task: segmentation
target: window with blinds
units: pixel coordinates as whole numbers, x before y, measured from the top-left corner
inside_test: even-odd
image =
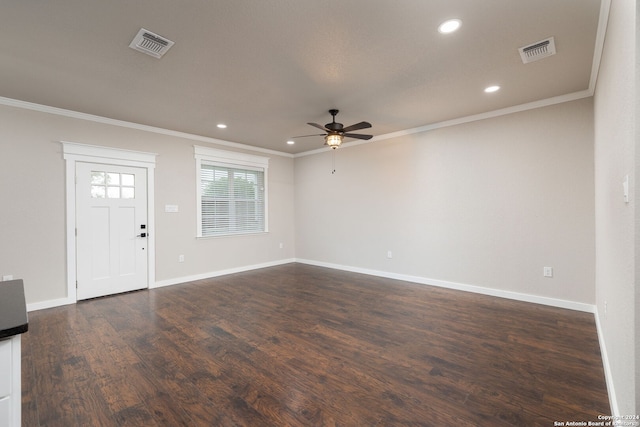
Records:
[[[198,237],[208,237],[267,232],[266,185],[266,159],[260,157],[231,152],[224,152],[200,147],[201,150],[196,150],[196,157],[199,181],[198,196]],[[235,160],[238,164],[226,163]],[[206,151],[206,155],[202,155],[202,150]]]
[[[255,233],[264,231],[264,172],[203,164],[201,168],[201,195],[202,236],[211,236],[244,233]]]

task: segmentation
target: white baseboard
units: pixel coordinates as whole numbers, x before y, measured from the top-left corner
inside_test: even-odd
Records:
[[[479,286],[401,274],[323,262],[305,259],[290,258],[286,259],[216,271],[187,276],[179,277],[157,281],[149,285],[149,289],[157,288],[232,274],[296,262],[323,267],[392,279],[452,289],[539,304],[585,312],[594,313],[596,309],[595,305],[521,293],[483,287]],[[33,311],[56,307],[75,303],[77,301],[67,298],[56,299],[27,304],[27,311]]]
[[[565,300],[534,295],[496,289],[472,285],[408,275],[341,265],[304,259],[296,259],[295,262],[335,269],[392,279],[433,286],[481,294],[520,301],[533,303],[562,308],[591,313],[595,313],[595,305]]]
[[[604,336],[598,311],[596,306],[595,313],[595,319],[600,348],[601,355],[604,369],[605,379],[607,386],[608,393],[611,410],[611,415],[616,416],[621,416],[615,391],[613,376],[608,356],[606,344],[604,340]]]
[[[287,259],[264,263],[211,272],[200,274],[157,281],[149,285],[149,289],[164,287],[183,283],[226,275],[241,272],[280,265],[296,262],[294,258]],[[26,304],[28,312],[47,309],[76,303],[76,299],[65,298],[62,298]]]
[[[61,298],[59,299],[49,300],[27,304],[27,310],[28,312],[53,308],[65,305],[68,305],[76,303],[76,301],[72,299],[68,298]]]
[[[252,265],[239,267],[228,269],[187,276],[158,281],[148,287],[151,289],[180,284],[193,281],[206,279],[242,272],[281,265],[296,262],[295,259],[287,259]]]

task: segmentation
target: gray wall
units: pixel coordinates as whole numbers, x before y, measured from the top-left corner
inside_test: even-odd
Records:
[[[378,142],[336,150],[336,173],[331,175],[332,153],[297,158],[295,163],[296,227],[296,258],[375,270],[589,304],[595,304],[594,269],[593,111],[591,98]],[[543,278],[543,266],[554,267],[554,278]],[[393,259],[387,259],[387,250],[392,250]]]
[[[635,268],[639,254],[634,250],[635,244],[636,199],[627,204],[623,200],[622,183],[625,175],[629,175],[633,192],[636,179],[634,171],[640,166],[633,157],[637,146],[636,121],[636,3],[630,0],[612,0],[604,51],[595,94],[595,204],[596,226],[596,280],[597,312],[611,372],[617,405],[621,414],[636,414],[640,407],[636,407],[635,362],[636,358],[635,343],[637,332],[634,322],[636,291]]]
[[[25,280],[27,304],[66,298],[65,185],[65,168],[60,141],[66,141],[158,153],[155,174],[155,208],[156,228],[152,231],[156,238],[156,282],[169,282],[184,278],[294,258],[293,187],[293,157],[259,153],[270,158],[269,175],[269,233],[242,237],[196,239],[196,186],[194,145],[208,145],[204,142],[72,118],[0,105],[0,193],[3,198],[0,213],[0,275],[12,275]],[[180,213],[164,213],[165,204],[179,205]],[[179,254],[185,255],[185,263],[178,263]]]

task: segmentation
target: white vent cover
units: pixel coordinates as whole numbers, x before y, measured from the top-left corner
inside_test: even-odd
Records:
[[[174,42],[167,39],[142,28],[135,37],[129,46],[134,49],[147,54],[156,58],[160,58],[173,46]]]
[[[547,57],[556,54],[556,51],[554,37],[550,37],[550,38],[537,42],[527,46],[522,47],[518,49],[522,60],[524,64],[536,61]]]

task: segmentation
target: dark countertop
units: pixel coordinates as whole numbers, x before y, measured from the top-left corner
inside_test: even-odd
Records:
[[[25,300],[23,281],[21,280],[15,280],[0,282],[0,339],[8,338],[18,334],[21,334],[28,331],[28,319]]]

